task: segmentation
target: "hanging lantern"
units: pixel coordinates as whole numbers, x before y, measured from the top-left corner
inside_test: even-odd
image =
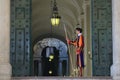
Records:
[[[52,70],[49,70],[49,74],[52,74]]]
[[[52,26],[58,26],[60,23],[60,17],[58,16],[52,16],[51,18],[51,22]]]
[[[54,0],[54,5],[52,10],[52,14],[51,21],[52,26],[58,26],[60,23],[60,18],[61,18],[58,13],[58,8],[57,7],[56,0]]]
[[[51,60],[54,59],[54,55],[52,53],[49,57]]]

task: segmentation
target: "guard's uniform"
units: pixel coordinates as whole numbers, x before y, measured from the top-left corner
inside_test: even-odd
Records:
[[[83,53],[84,43],[84,39],[82,35],[78,36],[78,38],[74,41],[70,41],[70,44],[74,44],[72,45],[76,46],[76,51],[77,59],[76,63],[77,61],[77,66],[80,67],[84,68],[84,58]],[[79,47],[80,49],[81,50],[78,49]]]

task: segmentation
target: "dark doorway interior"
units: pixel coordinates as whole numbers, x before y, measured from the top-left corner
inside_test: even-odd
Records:
[[[42,52],[42,72],[43,76],[58,76],[58,72],[59,58],[59,50],[58,50],[54,47],[50,47],[48,46],[44,48]],[[50,51],[47,51],[48,50]]]

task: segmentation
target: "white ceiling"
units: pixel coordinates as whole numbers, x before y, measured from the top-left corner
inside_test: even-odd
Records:
[[[52,36],[50,35],[51,33],[51,25],[50,21],[51,13],[51,1],[53,0],[32,0],[32,37],[33,41],[39,39],[46,37],[50,37],[54,37],[62,40],[64,37],[65,36],[63,27],[63,23],[65,23],[69,36],[74,33],[74,29],[77,24],[80,23],[81,17],[81,13],[83,13],[83,0],[55,0],[57,1],[58,11],[59,9],[59,14],[62,18],[61,19],[61,23],[59,27],[52,27],[52,34],[53,34]]]

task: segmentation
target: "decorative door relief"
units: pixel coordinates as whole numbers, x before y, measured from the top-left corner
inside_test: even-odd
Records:
[[[30,74],[31,57],[30,49],[31,47],[30,41],[31,41],[30,35],[31,37],[31,30],[30,32],[31,26],[31,0],[11,0],[11,26],[10,41],[10,59],[12,67],[12,76],[29,76]]]
[[[93,76],[109,76],[110,74],[110,68],[112,64],[112,10],[111,5],[112,7],[111,0],[92,0],[91,10],[92,14],[91,13],[92,18],[91,16],[92,24],[92,48],[93,64]]]

